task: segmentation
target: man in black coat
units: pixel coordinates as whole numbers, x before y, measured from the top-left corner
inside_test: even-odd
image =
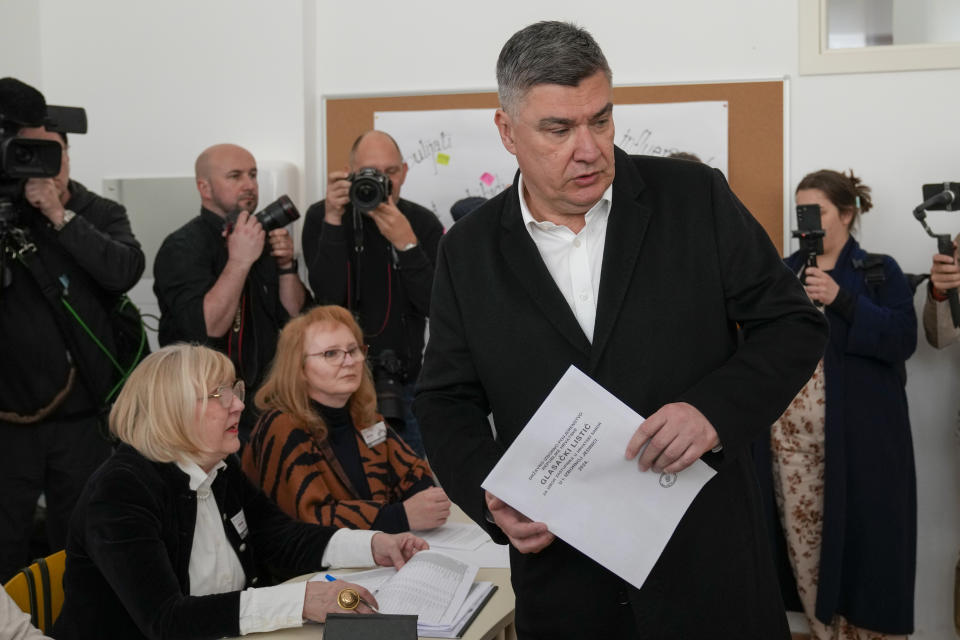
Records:
[[[418,425],[411,411],[414,383],[420,368],[437,248],[444,227],[433,212],[413,202],[399,198],[408,168],[394,139],[384,132],[371,130],[358,137],[350,151],[349,170],[375,169],[389,180],[390,196],[376,208],[366,212],[355,211],[350,199],[351,180],[347,171],[334,171],[329,176],[325,200],[312,205],[306,213],[302,238],[303,252],[307,265],[310,285],[319,303],[340,305],[349,308],[357,318],[370,349],[368,358],[377,387],[380,411],[407,443],[420,455],[424,453]]]
[[[154,287],[161,313],[158,339],[161,346],[180,341],[203,344],[228,355],[247,386],[248,394],[253,397],[265,377],[276,350],[278,334],[289,318],[300,313],[309,299],[299,277],[292,239],[286,228],[273,229],[267,234],[255,214],[259,196],[256,160],[248,150],[233,144],[218,144],[205,149],[195,161],[195,174],[201,205],[199,214],[167,237],[158,251],[154,264]],[[252,401],[245,407],[240,426],[240,437],[245,443],[256,421],[255,405]]]
[[[51,551],[65,547],[69,517],[88,477],[111,453],[103,419],[107,392],[115,381],[113,367],[61,304],[65,299],[106,348],[115,354],[109,310],[140,279],[146,261],[123,206],[91,192],[70,177],[70,162],[66,135],[39,126],[20,127],[18,136],[54,142],[62,147],[59,175],[27,180],[13,205],[16,215],[9,227],[5,219],[2,232],[5,249],[25,239],[23,259],[5,259],[0,290],[0,485],[0,583],[31,560],[30,541],[39,494],[46,494],[46,534]],[[43,122],[46,111],[44,99],[34,88],[18,83],[19,91],[34,95],[41,109],[36,119]],[[52,285],[57,287],[55,301],[43,292]],[[5,79],[4,92],[20,81]]]
[[[509,541],[518,633],[525,638],[635,637],[665,639],[790,637],[766,539],[748,444],[777,418],[811,373],[825,345],[826,325],[759,225],[729,189],[721,172],[696,163],[627,155],[613,145],[611,73],[602,52],[588,33],[568,23],[542,22],[521,30],[502,48],[497,68],[501,106],[495,117],[505,147],[517,157],[520,169],[515,185],[462,219],[441,242],[432,298],[430,335],[415,404],[431,464],[451,498],[501,542]],[[624,447],[627,458],[638,457],[639,471],[678,472],[701,458],[718,471],[690,507],[642,588],[633,587],[481,488],[481,482],[571,363],[647,418]],[[619,508],[631,509],[630,487],[624,487]],[[492,412],[496,430],[493,436],[487,418]]]

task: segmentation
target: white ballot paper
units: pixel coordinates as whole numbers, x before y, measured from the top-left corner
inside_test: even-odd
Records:
[[[491,541],[490,536],[474,522],[465,523],[448,521],[440,527],[430,530],[411,531],[416,535],[427,541],[432,549],[439,548],[470,551],[475,550],[485,543]]]
[[[339,579],[363,586],[373,593],[379,605],[380,613],[418,615],[418,635],[433,637],[457,637],[472,620],[472,616],[487,600],[495,587],[491,582],[473,582],[478,570],[476,566],[459,560],[437,551],[419,551],[399,570],[389,567],[349,573],[339,572],[333,573]],[[325,573],[313,576],[312,581],[326,581]]]
[[[575,367],[571,365],[481,485],[482,487],[534,521],[545,522],[552,533],[638,588],[642,586],[688,507],[715,472],[700,460],[678,474],[639,471],[636,459],[625,460],[626,444],[645,419]]]

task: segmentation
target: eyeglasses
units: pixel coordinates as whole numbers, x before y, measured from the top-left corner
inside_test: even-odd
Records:
[[[330,349],[319,352],[305,354],[304,358],[315,357],[322,357],[325,362],[332,366],[340,366],[344,361],[346,356],[349,355],[353,361],[361,361],[365,359],[367,351],[367,345],[355,345],[347,349]]]
[[[216,398],[224,409],[229,409],[232,403],[234,396],[243,403],[245,395],[245,386],[243,380],[237,380],[232,386],[228,385],[221,385],[217,387],[215,391],[207,396],[207,398]]]

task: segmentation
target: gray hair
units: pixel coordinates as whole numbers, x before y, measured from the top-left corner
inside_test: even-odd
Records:
[[[542,84],[553,84],[575,87],[583,80],[602,70],[611,82],[612,74],[603,52],[589,32],[571,23],[555,21],[542,21],[526,27],[513,35],[502,48],[497,63],[498,94],[502,108],[508,112],[514,109],[519,101],[532,87]]]

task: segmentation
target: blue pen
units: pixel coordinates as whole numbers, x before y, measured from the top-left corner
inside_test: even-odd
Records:
[[[330,582],[335,581],[336,581],[336,578],[329,574],[325,574],[325,579]]]

